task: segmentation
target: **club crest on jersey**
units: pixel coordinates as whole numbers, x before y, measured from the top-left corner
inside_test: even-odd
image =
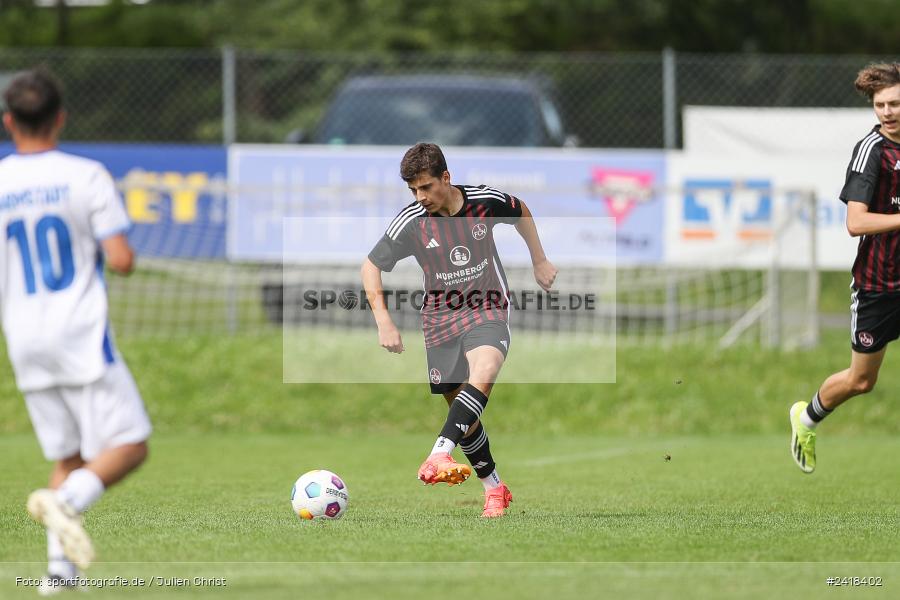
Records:
[[[432,368],[429,373],[430,381],[434,384],[440,384],[442,376],[440,371],[436,368]]]
[[[486,225],[482,223],[477,223],[479,224],[474,225],[472,229],[472,235],[475,240],[479,240],[483,239],[486,235],[487,229]]]
[[[863,347],[871,347],[874,342],[874,338],[870,333],[866,332],[862,332],[857,335],[859,342]]]
[[[469,249],[464,246],[455,246],[450,253],[450,261],[456,266],[463,266],[469,263],[471,257]]]

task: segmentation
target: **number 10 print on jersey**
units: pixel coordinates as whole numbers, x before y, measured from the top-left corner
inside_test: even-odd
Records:
[[[34,235],[43,283],[49,291],[59,291],[69,286],[74,278],[74,266],[69,229],[61,218],[55,215],[46,215],[38,221],[34,230]],[[32,260],[32,248],[25,222],[21,219],[10,222],[7,226],[7,239],[16,241],[22,259],[26,290],[29,295],[36,293],[35,275]],[[51,243],[51,233],[56,242]]]

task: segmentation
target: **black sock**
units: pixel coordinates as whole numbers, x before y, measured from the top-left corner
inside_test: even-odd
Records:
[[[833,410],[826,409],[822,404],[818,392],[817,392],[812,401],[808,404],[807,413],[810,419],[815,422],[819,422],[829,415]]]
[[[458,445],[467,431],[480,417],[488,401],[488,397],[470,384],[465,384],[460,390],[449,408],[448,416],[440,435]]]
[[[479,478],[483,478],[489,476],[494,470],[496,466],[490,451],[490,442],[480,421],[477,427],[470,436],[466,437],[461,440],[460,447],[474,469]]]

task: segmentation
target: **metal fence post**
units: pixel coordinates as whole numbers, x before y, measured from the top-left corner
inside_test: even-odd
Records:
[[[819,225],[817,195],[815,190],[811,190],[808,194],[808,203],[810,214],[810,265],[808,275],[808,303],[807,307],[809,322],[809,337],[807,341],[807,347],[818,346],[820,333],[819,304],[819,289],[820,285],[818,261],[818,234],[817,230]]]
[[[665,297],[664,320],[665,340],[668,342],[674,342],[679,326],[678,319],[679,315],[678,294],[678,283],[679,271],[673,268],[667,268],[665,275]]]
[[[676,139],[676,112],[677,108],[676,89],[676,65],[675,52],[671,47],[667,47],[662,50],[663,121],[664,129],[663,133],[665,149],[675,149],[677,144]],[[673,270],[669,269],[666,274],[666,289],[664,321],[666,339],[671,341],[676,333],[678,325],[678,289],[677,276]]]
[[[222,66],[222,94],[223,98],[222,129],[223,144],[227,146],[236,141],[236,55],[235,48],[230,45],[226,45],[221,48]]]
[[[766,275],[766,294],[769,298],[767,320],[766,326],[763,331],[762,344],[769,347],[776,348],[782,344],[782,297],[781,274],[781,237],[786,226],[776,216],[773,220],[772,254],[770,267]]]
[[[221,48],[222,68],[222,138],[223,144],[226,148],[236,142],[236,52],[234,47],[230,45],[225,45]],[[225,279],[225,291],[227,299],[226,318],[227,330],[232,334],[236,333],[239,325],[238,295],[235,270],[236,266],[229,263],[226,268]],[[234,201],[230,190],[227,196],[229,202]]]
[[[677,148],[677,109],[676,54],[672,48],[667,47],[662,50],[662,71],[663,103],[664,149],[673,149]]]

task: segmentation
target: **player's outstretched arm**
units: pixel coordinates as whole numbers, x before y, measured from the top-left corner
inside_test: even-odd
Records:
[[[393,322],[387,308],[384,297],[381,270],[367,258],[361,269],[361,275],[366,295],[377,325],[380,345],[390,352],[397,353],[403,352],[404,348],[399,331]]]
[[[523,216],[517,222],[515,228],[525,241],[529,250],[534,270],[535,280],[542,289],[549,291],[557,276],[558,270],[546,257],[531,213],[526,204],[520,201]]]
[[[128,275],[134,270],[134,253],[128,242],[127,237],[123,234],[117,234],[104,239],[101,243],[104,254],[105,261],[111,270],[122,275]]]
[[[856,237],[863,235],[872,235],[891,231],[900,230],[900,214],[887,214],[871,213],[867,204],[863,202],[850,200],[847,204],[848,209],[847,216],[847,229],[851,236]]]

